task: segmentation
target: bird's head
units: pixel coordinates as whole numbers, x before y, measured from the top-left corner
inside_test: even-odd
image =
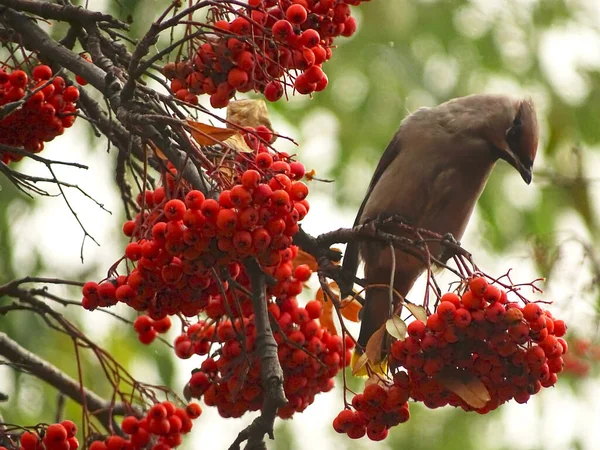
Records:
[[[495,159],[503,159],[517,169],[525,182],[529,184],[532,178],[532,167],[536,155],[538,142],[538,127],[536,113],[531,99],[518,99],[502,95],[475,94],[465,97],[458,98],[441,105],[436,109],[439,114],[440,123],[446,128],[458,134],[484,140],[491,152],[491,157]]]
[[[512,116],[507,128],[505,129],[503,138],[497,138],[494,144],[499,159],[503,159],[517,169],[525,182],[529,184],[532,178],[532,169],[537,150],[538,142],[538,124],[535,110],[531,99],[525,99],[521,100],[512,100],[512,108],[507,111],[510,117],[512,112]]]

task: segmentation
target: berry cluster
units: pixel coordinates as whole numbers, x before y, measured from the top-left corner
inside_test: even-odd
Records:
[[[0,68],[0,107],[15,102],[23,101],[22,105],[0,120],[0,143],[15,147],[21,147],[28,152],[37,153],[43,150],[45,143],[64,133],[64,129],[72,126],[76,118],[75,114],[77,110],[75,103],[79,97],[79,89],[74,86],[67,87],[64,79],[58,75],[52,79],[53,74],[50,67],[45,65],[38,65],[32,71],[31,78],[22,70],[15,70],[9,73]],[[1,162],[7,163],[21,160],[23,156],[13,153],[0,151]]]
[[[346,433],[350,438],[355,439],[361,438],[366,434],[372,441],[380,441],[386,438],[391,427],[405,422],[410,418],[410,414],[408,405],[409,393],[407,386],[402,387],[397,385],[387,386],[376,384],[370,384],[365,387],[364,393],[355,395],[352,400],[353,411],[349,409],[343,409],[333,421],[333,427],[339,433]]]
[[[216,323],[200,322],[191,326],[176,340],[175,345],[178,356],[185,358],[193,354],[208,355],[198,370],[194,371],[188,384],[190,396],[203,399],[208,406],[216,406],[223,417],[239,417],[248,411],[256,411],[262,406],[263,396],[260,377],[259,356],[256,351],[256,331],[251,308],[244,308],[247,314],[234,320],[224,319]],[[332,335],[323,329],[318,320],[321,313],[321,303],[315,300],[308,302],[305,307],[300,307],[294,296],[272,301],[268,306],[275,339],[278,345],[278,357],[284,373],[284,388],[288,404],[278,410],[280,418],[289,418],[296,412],[301,412],[314,401],[315,394],[332,390],[336,374],[349,363],[354,342],[349,338],[344,341],[340,336]]]
[[[133,325],[135,331],[137,332],[139,341],[144,344],[151,344],[159,333],[166,333],[171,327],[171,321],[170,317],[166,316],[163,318],[158,320],[154,320],[148,316],[142,315],[137,317]]]
[[[291,160],[286,154],[273,152],[258,142],[255,134],[248,134],[245,139],[256,151],[241,162],[236,168],[238,174],[230,188],[221,191],[217,200],[205,197],[200,191],[190,190],[183,185],[177,185],[174,169],[166,175],[165,187],[160,187],[153,191],[146,191],[137,199],[143,210],[133,221],[126,222],[122,231],[133,240],[125,249],[125,258],[134,266],[128,274],[99,283],[89,282],[83,286],[83,306],[91,310],[99,306],[110,306],[122,301],[138,311],[146,311],[153,320],[179,313],[191,318],[203,311],[212,319],[217,319],[235,308],[236,299],[229,285],[233,282],[250,286],[241,263],[246,257],[255,257],[266,272],[278,281],[269,287],[268,294],[275,296],[295,296],[302,291],[303,278],[294,277],[292,260],[297,250],[291,245],[293,235],[299,230],[298,223],[308,212],[307,186],[299,180],[304,176],[304,165]],[[298,275],[304,278],[307,273],[303,272]]]
[[[134,416],[126,416],[121,425],[123,432],[129,435],[128,439],[115,435],[110,436],[103,440],[95,440],[89,445],[89,450],[115,450],[128,449],[135,450],[147,448],[148,444],[152,445],[152,450],[168,450],[178,447],[182,441],[182,435],[189,433],[193,425],[192,420],[198,418],[202,412],[200,405],[193,403],[188,404],[186,408],[179,408],[169,401],[155,404],[151,407],[144,418],[139,419]]]
[[[352,36],[356,30],[356,22],[351,13],[349,5],[358,5],[362,0],[249,0],[247,7],[237,10],[234,20],[219,20],[209,23],[213,28],[215,36],[197,47],[190,59],[176,63],[169,63],[163,68],[164,75],[171,80],[171,90],[178,99],[194,104],[198,102],[197,95],[205,94],[210,95],[210,104],[216,108],[225,107],[236,92],[247,92],[251,90],[263,93],[268,101],[277,101],[285,91],[283,77],[295,71],[294,89],[302,95],[323,90],[327,86],[328,80],[321,67],[324,62],[330,58],[334,39],[338,36]]]
[[[20,437],[20,449],[25,450],[74,450],[79,447],[79,443],[76,437],[77,431],[77,427],[71,420],[66,420],[62,422],[49,425],[39,436],[36,432],[25,431]]]
[[[508,301],[506,292],[493,285],[489,285],[483,277],[475,277],[469,281],[469,288],[460,296],[453,293],[444,294],[435,313],[429,316],[426,323],[416,320],[409,324],[407,339],[393,343],[391,365],[396,368],[403,367],[407,370],[411,397],[431,408],[437,408],[448,404],[484,414],[513,398],[523,404],[543,387],[553,386],[557,380],[557,373],[563,369],[563,355],[568,348],[562,336],[567,332],[563,320],[556,320],[536,303],[521,304]],[[483,407],[477,407],[447,388],[458,383],[469,384],[473,377],[483,383],[490,397]]]

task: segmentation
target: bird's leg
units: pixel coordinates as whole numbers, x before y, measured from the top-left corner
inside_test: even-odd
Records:
[[[389,218],[389,220],[393,222],[411,226],[415,224],[410,220],[406,218],[406,217],[399,214],[390,214],[388,218]]]
[[[455,239],[451,233],[446,233],[443,237],[440,243],[443,249],[441,254],[439,258],[441,262],[445,263],[452,257],[458,254],[457,250],[460,246],[460,242]]]

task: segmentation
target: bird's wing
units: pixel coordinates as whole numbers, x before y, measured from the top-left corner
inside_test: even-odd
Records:
[[[386,148],[378,164],[371,180],[366,194],[355,219],[354,226],[359,224],[366,204],[374,187],[391,162],[395,159],[401,150],[400,141],[400,128],[396,133],[391,141]],[[354,276],[357,270],[359,261],[359,242],[353,241],[348,243],[344,255],[343,263],[342,267],[346,274]],[[343,293],[350,293],[353,283],[349,283],[349,286],[340,286]]]

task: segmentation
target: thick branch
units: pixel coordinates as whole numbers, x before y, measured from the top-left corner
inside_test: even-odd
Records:
[[[0,0],[0,4],[22,11],[34,14],[49,20],[55,20],[73,22],[80,24],[83,22],[105,22],[116,28],[127,30],[130,26],[107,14],[86,9],[80,6],[66,5],[59,5],[45,1],[25,0]]]
[[[79,382],[67,375],[51,364],[21,346],[10,338],[4,333],[0,331],[0,354],[7,359],[38,378],[48,383],[67,396],[80,404],[85,404],[92,415],[96,416],[103,426],[108,430],[119,430],[119,427],[112,415],[122,415],[127,412],[126,407],[118,404],[114,405],[104,399],[88,389],[82,387]]]
[[[257,333],[256,346],[260,360],[261,374],[261,380],[264,393],[264,398],[261,415],[254,420],[251,425],[241,432],[231,446],[230,450],[239,449],[242,442],[247,441],[246,450],[253,450],[266,449],[266,445],[263,439],[266,433],[274,440],[273,431],[274,423],[278,409],[287,403],[283,386],[283,372],[278,357],[277,351],[278,347],[273,335],[269,319],[265,292],[266,284],[265,275],[255,259],[247,259],[246,264],[252,285],[252,299]]]
[[[2,16],[9,27],[18,32],[21,43],[30,51],[37,52],[44,55],[55,63],[64,67],[70,71],[79,75],[86,79],[96,89],[103,93],[105,92],[105,79],[106,73],[95,65],[87,61],[76,53],[74,53],[53,39],[35,23],[33,19],[22,13],[16,11],[10,8],[7,8],[2,11]]]

